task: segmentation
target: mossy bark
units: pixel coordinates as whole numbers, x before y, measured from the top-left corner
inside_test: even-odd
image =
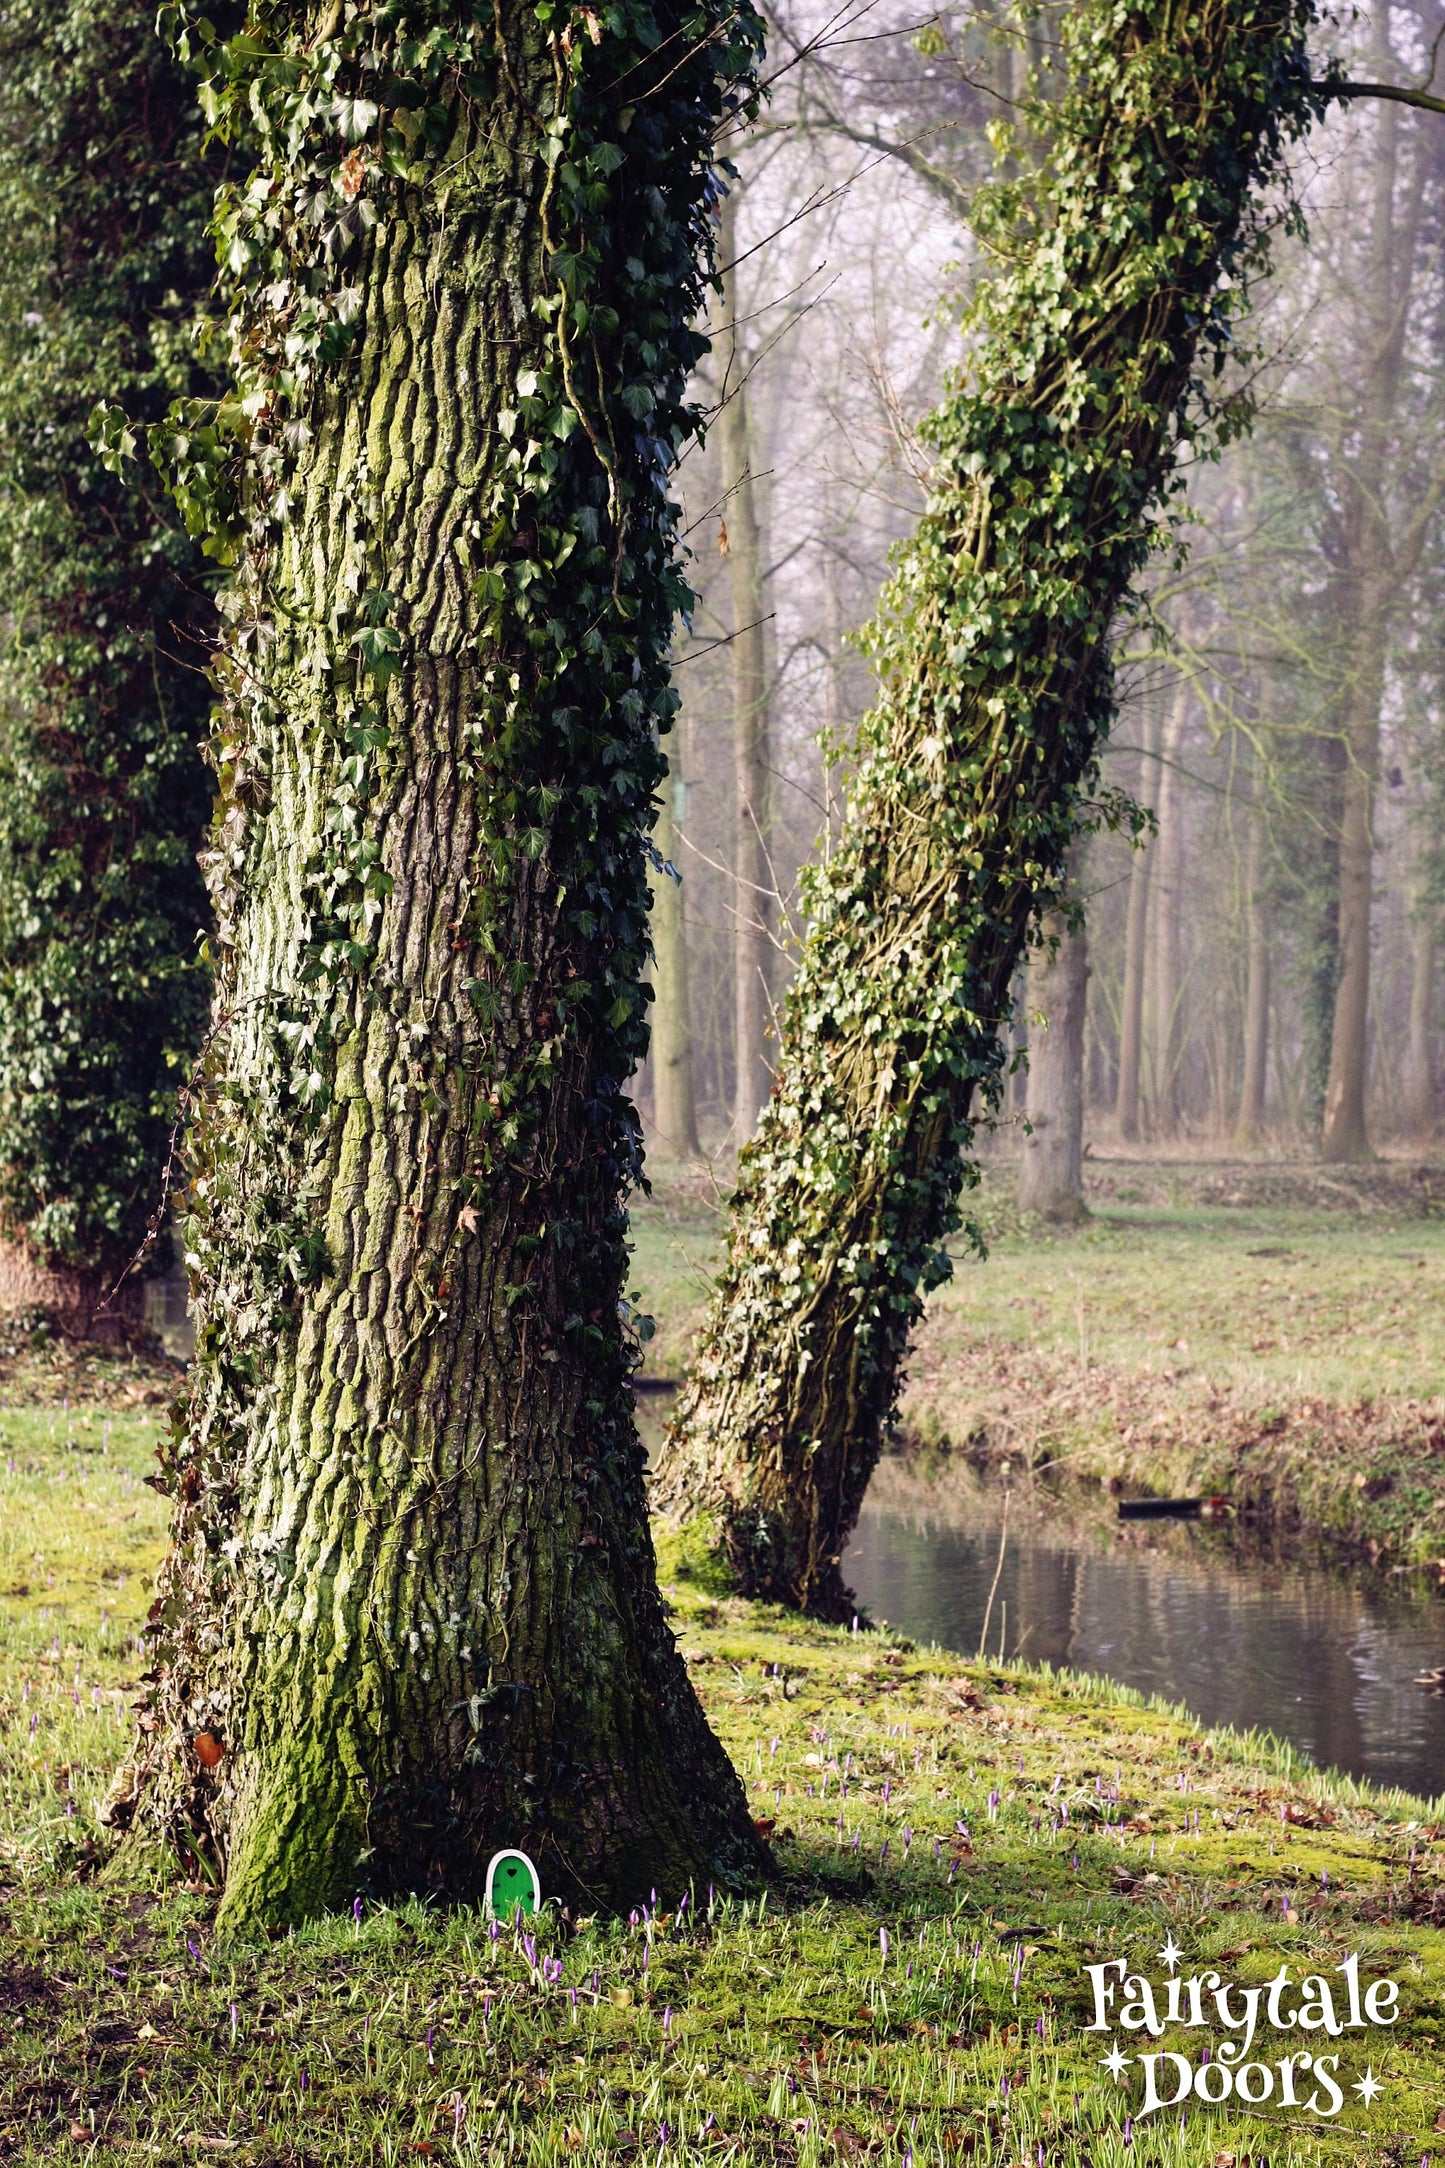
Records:
[[[1142,561],[1222,259],[1239,272],[1251,193],[1301,106],[1303,10],[1231,0],[1103,7],[1086,0],[1064,22],[1072,87],[1053,117],[1054,179],[1008,277],[990,297],[974,367],[936,421],[933,497],[898,571],[878,638],[883,697],[862,732],[844,835],[804,899],[810,929],[784,1014],[777,1085],[740,1170],[726,1263],[654,1485],[658,1501],[674,1514],[707,1514],[742,1589],[835,1618],[849,1609],[839,1563],[896,1404],[907,1341],[926,1289],[946,1274],[977,1090],[995,1091],[1010,982],[1031,916],[1071,837],[1074,797],[1110,712],[1103,657],[1113,611]]]
[[[546,115],[560,63],[527,14],[511,19],[494,101],[459,96],[438,197],[398,190],[353,269],[360,332],[348,359],[318,382],[288,486],[295,509],[231,596],[212,874],[218,905],[217,1033],[191,1149],[188,1245],[199,1306],[199,1354],[169,1462],[178,1515],[153,1617],[156,1657],[140,1745],[111,1806],[112,1819],[164,1837],[223,1884],[222,1921],[236,1929],[302,1919],[372,1892],[480,1900],[491,1851],[518,1845],[535,1857],[545,1889],[588,1910],[764,1871],[741,1785],[708,1728],[661,1610],[628,1384],[637,1353],[621,1312],[626,1255],[623,1189],[636,1167],[636,1121],[620,1090],[636,1048],[595,990],[622,981],[622,1010],[641,1014],[646,892],[639,828],[657,772],[653,716],[621,694],[604,640],[611,624],[670,607],[652,557],[625,561],[635,603],[618,606],[612,559],[602,569],[595,650],[548,678],[515,619],[489,619],[477,569],[539,556],[544,497],[521,495],[502,534],[489,489],[549,360]],[[381,590],[398,645],[370,709],[358,704],[366,599]],[[608,500],[608,472],[583,445],[575,494],[594,536]],[[639,438],[634,531],[666,515]],[[615,863],[597,841],[624,790]],[[580,547],[566,572],[575,592],[591,559]]]

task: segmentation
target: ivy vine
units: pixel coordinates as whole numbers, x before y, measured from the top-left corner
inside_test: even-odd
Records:
[[[1114,713],[1108,643],[1113,617],[1165,529],[1182,449],[1201,455],[1248,418],[1231,369],[1238,325],[1277,220],[1293,218],[1282,159],[1329,94],[1311,80],[1305,48],[1310,0],[1082,0],[1061,23],[1067,90],[1028,116],[1049,157],[1042,177],[1000,186],[984,201],[982,231],[1001,264],[968,317],[970,356],[924,431],[934,457],[929,499],[916,533],[901,550],[869,639],[882,694],[859,732],[842,843],[805,881],[806,938],[782,1020],[778,1081],[755,1141],[743,1152],[725,1263],[659,1486],[675,1508],[711,1511],[743,1587],[838,1614],[847,1608],[838,1562],[897,1399],[908,1336],[927,1291],[950,1272],[948,1239],[963,1223],[959,1199],[978,1178],[971,1151],[977,1115],[997,1104],[1009,983],[1032,916],[1056,897],[1061,864]]]
[[[216,204],[219,292],[207,350],[227,372],[221,399],[179,401],[147,437],[199,546],[226,569],[212,747],[221,787],[206,861],[215,912],[216,1019],[188,1145],[189,1241],[202,1330],[187,1408],[168,1449],[166,1481],[178,1498],[175,1547],[154,1618],[156,1740],[203,1728],[226,1739],[243,1723],[220,1647],[233,1649],[237,1575],[275,1572],[237,1536],[275,1381],[337,1269],[323,1232],[341,1147],[343,1054],[380,1015],[408,1046],[405,1093],[454,1138],[461,1103],[469,1125],[461,1161],[418,1176],[428,1231],[395,1301],[411,1364],[446,1326],[460,1245],[513,1198],[507,1303],[523,1345],[566,1359],[586,1385],[586,1484],[641,1498],[627,1386],[636,1340],[619,1319],[628,1189],[641,1175],[640,1133],[624,1085],[646,1048],[647,838],[674,706],[667,661],[676,617],[690,606],[668,476],[702,418],[687,396],[713,257],[721,131],[753,101],[761,25],[748,7],[435,3],[430,0],[337,0],[324,11],[260,0],[232,38],[188,10],[169,17],[178,48],[198,71],[210,127],[245,163]],[[360,429],[345,500],[327,508],[312,602],[302,606],[293,540],[317,514],[316,446],[343,441],[399,233],[430,277],[493,279],[509,297],[477,403],[476,472],[441,477],[448,522],[445,639],[418,622],[430,564],[399,563],[387,525],[388,452]],[[387,823],[424,735],[421,702],[441,650],[460,687],[457,775],[477,836],[469,902],[448,929],[468,1018],[434,1033],[385,939],[407,902]],[[154,1776],[153,1815],[203,1849],[224,1846],[225,1783],[141,1743],[118,1819]],[[278,859],[303,904],[266,980],[248,933],[261,922]],[[524,262],[479,253],[497,197],[541,207]],[[140,434],[115,404],[92,420],[107,457],[124,467]],[[368,1453],[392,1453],[390,1412],[368,1431]],[[561,1280],[566,1314],[543,1313],[538,1286]],[[554,1164],[549,1122],[574,1140],[567,1165]],[[502,138],[519,183],[508,193],[493,154]],[[630,1506],[616,1520],[640,1547],[646,1523]]]
[[[200,558],[155,475],[109,476],[87,442],[87,414],[100,391],[119,393],[139,421],[158,421],[173,398],[209,388],[188,334],[212,278],[207,226],[219,162],[204,155],[190,79],[156,38],[148,6],[15,0],[0,20],[0,207],[6,239],[0,278],[0,701],[0,1219],[44,1265],[109,1277],[130,1259],[158,1202],[177,1085],[195,1055],[209,988],[197,945],[206,903],[195,862],[210,798],[199,746],[209,697],[204,672],[215,621]]]

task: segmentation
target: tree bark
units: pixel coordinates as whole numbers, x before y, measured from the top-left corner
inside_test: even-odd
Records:
[[[1370,239],[1365,281],[1367,383],[1357,452],[1341,466],[1346,509],[1348,636],[1344,649],[1347,677],[1342,715],[1345,757],[1339,847],[1338,964],[1321,1138],[1321,1158],[1330,1164],[1372,1160],[1367,1118],[1374,803],[1389,639],[1402,585],[1411,574],[1443,485],[1438,474],[1411,495],[1399,536],[1392,535],[1391,460],[1428,152],[1417,145],[1403,218],[1397,209],[1399,115],[1387,102],[1377,114]],[[1389,52],[1390,16],[1382,0],[1375,10],[1380,51]]]
[[[1190,699],[1189,681],[1181,674],[1161,730],[1159,776],[1155,808],[1158,825],[1149,885],[1149,914],[1145,998],[1148,1057],[1148,1114],[1150,1135],[1165,1139],[1175,1136],[1179,1123],[1178,1072],[1180,901],[1182,846],[1180,762]]]
[[[1264,883],[1264,823],[1258,804],[1251,809],[1246,862],[1246,981],[1243,1024],[1243,1072],[1234,1143],[1243,1150],[1257,1147],[1262,1138],[1268,1071],[1270,997],[1270,954]]]
[[[177,1515],[153,1617],[155,1652],[141,1739],[110,1815],[166,1840],[225,1884],[220,1919],[233,1930],[305,1918],[367,1893],[480,1901],[492,1849],[522,1844],[549,1892],[593,1909],[765,1871],[741,1785],[707,1726],[660,1608],[629,1383],[638,1349],[623,1321],[626,1188],[639,1174],[638,1126],[622,1087],[645,1043],[646,830],[670,708],[665,657],[680,589],[658,444],[681,441],[715,134],[727,117],[723,63],[749,66],[752,19],[733,11],[679,54],[664,17],[656,57],[603,26],[581,32],[511,9],[433,83],[440,136],[399,135],[397,171],[351,166],[375,204],[336,273],[304,227],[284,260],[326,297],[343,280],[354,333],[287,393],[264,358],[287,294],[261,231],[232,305],[233,346],[279,403],[276,458],[242,439],[242,506],[256,508],[229,596],[212,875],[218,923],[217,1027],[190,1149],[189,1253],[199,1309],[199,1351],[168,1469]],[[331,60],[299,5],[268,18],[293,73],[262,72],[242,47],[235,96],[283,106],[267,144],[288,189],[335,164],[325,99],[288,114],[289,84]],[[620,149],[608,85],[625,74],[630,100]]]
[[[718,422],[733,624],[730,644],[734,735],[734,1064],[733,1133],[740,1146],[751,1134],[773,1083],[766,1052],[769,1011],[769,809],[770,719],[762,545],[748,382],[749,363],[738,334],[736,275],[729,269],[723,279],[723,329],[718,345],[724,361],[724,401]],[[736,182],[723,203],[719,246],[725,267],[738,255]]]
[[[1120,1030],[1119,1071],[1115,1112],[1121,1139],[1132,1143],[1139,1138],[1141,1126],[1141,1087],[1149,893],[1153,859],[1153,842],[1135,848],[1132,860],[1126,922],[1124,972]],[[1140,801],[1158,796],[1158,766],[1159,718],[1151,707],[1145,717],[1139,788]]]
[[[1217,0],[1199,10],[1084,0],[1063,19],[1073,87],[1054,115],[1056,165],[1011,273],[984,297],[987,328],[968,376],[932,424],[936,457],[930,505],[897,567],[875,637],[882,697],[862,730],[843,839],[804,895],[810,930],[784,1011],[778,1083],[740,1168],[728,1256],[655,1485],[668,1510],[706,1515],[741,1588],[836,1618],[849,1607],[838,1564],[896,1403],[903,1354],[925,1290],[942,1278],[972,1137],[975,1090],[996,1102],[1007,991],[1030,919],[1073,833],[1075,794],[1111,712],[1102,659],[1112,612],[1142,562],[1154,496],[1173,464],[1176,422],[1223,248],[1232,246],[1255,175],[1272,167],[1281,124],[1288,130],[1301,24],[1288,8]]]
[[[1030,954],[1026,1002],[1029,1016],[1028,1133],[1024,1135],[1018,1198],[1020,1208],[1058,1224],[1078,1224],[1089,1217],[1082,1184],[1085,1022],[1089,970],[1087,931],[1083,922],[1071,933],[1064,908],[1050,908],[1039,926],[1045,944]],[[1076,845],[1069,854],[1065,904],[1077,892],[1080,851]]]
[[[1364,1162],[1375,1157],[1368,1133],[1366,1108],[1373,869],[1373,808],[1379,756],[1380,709],[1384,690],[1388,590],[1380,577],[1368,578],[1356,621],[1345,735],[1347,761],[1343,781],[1340,835],[1337,954],[1338,964],[1320,1154],[1326,1164]]]
[[[1433,1142],[1439,1130],[1439,1102],[1436,1075],[1436,926],[1433,912],[1418,898],[1410,929],[1411,963],[1407,1050],[1407,1079],[1403,1112],[1409,1136],[1423,1143]]]
[[[651,931],[655,967],[652,1024],[652,1059],[654,1086],[654,1126],[657,1145],[664,1156],[684,1161],[702,1156],[696,1121],[688,951],[683,884],[667,872],[653,869]],[[674,749],[661,788],[653,841],[664,864],[676,867],[680,854],[678,800],[683,790]]]

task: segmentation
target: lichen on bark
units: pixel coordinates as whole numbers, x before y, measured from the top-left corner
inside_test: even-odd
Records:
[[[149,1702],[112,1817],[165,1838],[223,1885],[222,1919],[241,1927],[306,1917],[368,1891],[479,1899],[491,1850],[523,1845],[549,1891],[591,1909],[763,1871],[742,1788],[703,1719],[659,1600],[631,1399],[624,1197],[641,1164],[626,1080],[645,1045],[646,836],[672,704],[665,658],[682,586],[666,474],[695,418],[683,398],[710,249],[715,131],[749,94],[757,24],[747,12],[584,8],[255,8],[244,42],[209,56],[206,92],[222,126],[246,127],[257,170],[217,213],[236,390],[218,415],[178,411],[160,443],[206,544],[232,564],[214,746],[221,787],[208,866],[217,906],[215,1027],[190,1144],[188,1245],[199,1311],[198,1359],[166,1461],[176,1526],[155,1609]]]

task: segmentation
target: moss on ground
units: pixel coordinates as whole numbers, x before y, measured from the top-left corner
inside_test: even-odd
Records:
[[[777,1881],[746,1904],[695,1891],[688,1904],[627,1922],[543,1920],[531,1939],[418,1903],[330,1921],[271,1945],[219,1941],[206,1891],[98,1876],[94,1801],[125,1744],[125,1704],[164,1508],[141,1483],[156,1422],[78,1409],[6,1414],[0,1496],[7,1551],[0,1623],[0,2157],[18,2163],[233,2160],[253,2168],[444,2159],[533,2162],[879,2163],[916,2168],[965,2160],[1008,2168],[1127,2168],[1127,2164],[1402,2162],[1434,2153],[1445,2094],[1438,2000],[1445,1830],[1423,1803],[1317,1774],[1271,1741],[1214,1731],[1098,1682],[965,1662],[894,1639],[808,1626],[722,1595],[697,1547],[663,1537],[663,1579],[702,1695],[773,1834]],[[1328,1973],[1350,1953],[1402,1982],[1404,2018],[1360,2052],[1344,2036],[1340,2079],[1355,2082],[1367,2058],[1386,2090],[1369,2109],[1349,2090],[1339,2118],[1202,2106],[1125,2125],[1140,2093],[1102,2070],[1084,1965],[1122,1955],[1160,1980],[1158,1952],[1170,1932],[1192,1969],[1263,1983],[1279,1970]],[[17,1595],[26,1545],[40,1563]]]

